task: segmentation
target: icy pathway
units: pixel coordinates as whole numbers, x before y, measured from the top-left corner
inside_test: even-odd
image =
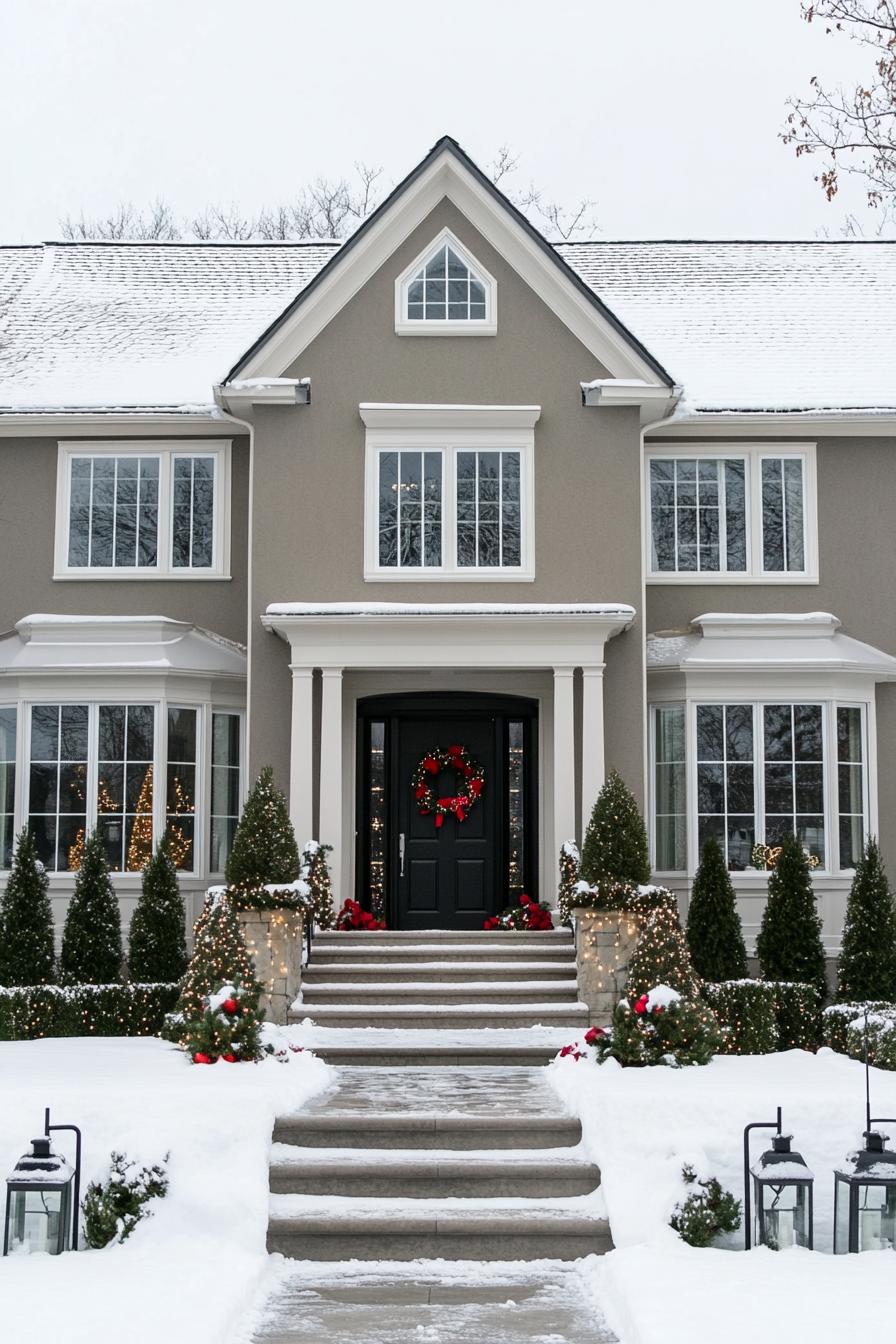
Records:
[[[253,1344],[410,1344],[616,1344],[616,1338],[602,1322],[585,1284],[584,1262],[568,1265],[555,1261],[488,1263],[437,1261],[375,1264],[354,1261],[327,1265],[283,1262],[275,1269],[267,1303],[255,1319],[254,1333],[237,1337]]]
[[[374,1113],[386,1111],[426,1114],[482,1114],[514,1112],[535,1115],[555,1114],[562,1104],[540,1068],[506,1066],[499,1070],[478,1066],[433,1068],[348,1066],[338,1069],[338,1088],[319,1095],[303,1108],[303,1113],[370,1111]]]

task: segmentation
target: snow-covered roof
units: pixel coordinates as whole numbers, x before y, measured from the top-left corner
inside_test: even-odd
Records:
[[[689,411],[896,409],[896,242],[687,242],[594,242],[561,244],[555,249],[683,387]],[[306,243],[53,243],[0,248],[0,411],[174,408],[207,412],[213,405],[212,389],[338,250],[338,242]]]
[[[161,674],[176,673],[246,679],[246,653],[243,646],[193,624],[162,616],[101,616],[34,613],[17,621],[14,631],[0,635],[0,679],[64,671],[68,674],[93,674],[101,672]]]
[[[693,619],[693,629],[685,632],[664,632],[647,636],[647,663],[649,671],[678,671],[688,674],[707,672],[740,675],[747,664],[751,671],[792,672],[804,676],[811,672],[859,673],[880,681],[896,681],[896,657],[840,632],[840,621],[828,612],[799,613],[707,613]]]

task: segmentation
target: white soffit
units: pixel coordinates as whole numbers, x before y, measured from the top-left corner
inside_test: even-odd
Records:
[[[242,646],[192,624],[161,616],[72,616],[44,613],[28,615],[16,623],[15,631],[0,637],[0,677],[59,672],[81,673],[126,672],[196,674],[245,679],[247,658]]]
[[[694,619],[696,630],[648,635],[647,648],[648,669],[698,673],[710,671],[741,676],[752,671],[857,673],[881,681],[896,680],[896,657],[840,632],[840,621],[828,612],[751,614],[735,613],[708,613]]]

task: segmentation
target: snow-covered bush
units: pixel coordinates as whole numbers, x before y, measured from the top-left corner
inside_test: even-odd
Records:
[[[169,1180],[165,1167],[169,1154],[165,1156],[162,1163],[132,1171],[136,1163],[129,1162],[123,1153],[112,1152],[109,1176],[105,1182],[93,1182],[89,1184],[82,1205],[84,1216],[84,1233],[87,1246],[92,1249],[99,1249],[111,1244],[124,1242],[142,1219],[151,1216],[152,1211],[148,1206],[150,1200],[164,1197],[168,1190]]]
[[[866,1011],[871,1014],[896,1012],[896,1003],[879,1000],[870,1000],[850,1003],[842,1003],[831,1005],[824,1009],[821,1015],[821,1044],[843,1054],[847,1053],[847,1036],[850,1025],[854,1022],[863,1018]]]
[[[736,1231],[741,1222],[741,1203],[733,1194],[723,1189],[717,1178],[713,1177],[698,1181],[696,1171],[686,1163],[682,1169],[682,1178],[686,1186],[698,1185],[699,1189],[691,1191],[681,1203],[677,1204],[670,1219],[670,1225],[687,1244],[696,1247],[709,1247],[719,1235]]]
[[[775,1011],[778,1036],[778,1049],[783,1051],[791,1049],[814,1050],[819,1042],[821,996],[815,984],[791,981],[769,981],[765,982],[773,988],[775,995]]]
[[[180,1043],[195,1064],[214,1064],[220,1059],[228,1063],[255,1062],[262,1057],[261,1026],[264,1014],[258,1007],[259,987],[253,980],[244,986],[237,980],[223,984],[205,998],[202,1013],[183,1023],[180,1032]]]
[[[896,1008],[883,1012],[869,1013],[867,1020],[867,1050],[869,1063],[875,1067],[892,1071],[896,1070]],[[846,1053],[853,1059],[864,1059],[866,1033],[864,1014],[849,1024],[846,1035]]]
[[[176,983],[145,984],[130,982],[126,984],[57,986],[42,985],[0,989],[0,1040],[28,1040],[49,1037],[120,1037],[157,1035],[176,1004],[180,986]]]
[[[676,1067],[707,1064],[720,1049],[721,1035],[716,1017],[706,1004],[684,997],[668,985],[657,985],[630,1005],[626,999],[617,1004],[609,1030],[593,1027],[583,1040],[599,1064],[611,1058],[625,1067],[663,1065]],[[576,1052],[577,1045],[559,1052],[563,1055]]]
[[[702,984],[702,996],[715,1013],[722,1027],[723,1037],[721,1053],[737,1055],[768,1054],[778,1049],[778,1036],[775,986],[752,978]]]

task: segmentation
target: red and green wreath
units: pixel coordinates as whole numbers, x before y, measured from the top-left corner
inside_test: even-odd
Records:
[[[480,764],[472,760],[464,748],[455,744],[444,750],[435,747],[423,757],[412,776],[412,785],[420,816],[435,815],[435,827],[440,829],[446,816],[454,816],[458,822],[463,822],[467,814],[481,795],[484,786],[485,770]],[[456,794],[438,797],[434,786],[441,772],[454,770],[459,778]]]

